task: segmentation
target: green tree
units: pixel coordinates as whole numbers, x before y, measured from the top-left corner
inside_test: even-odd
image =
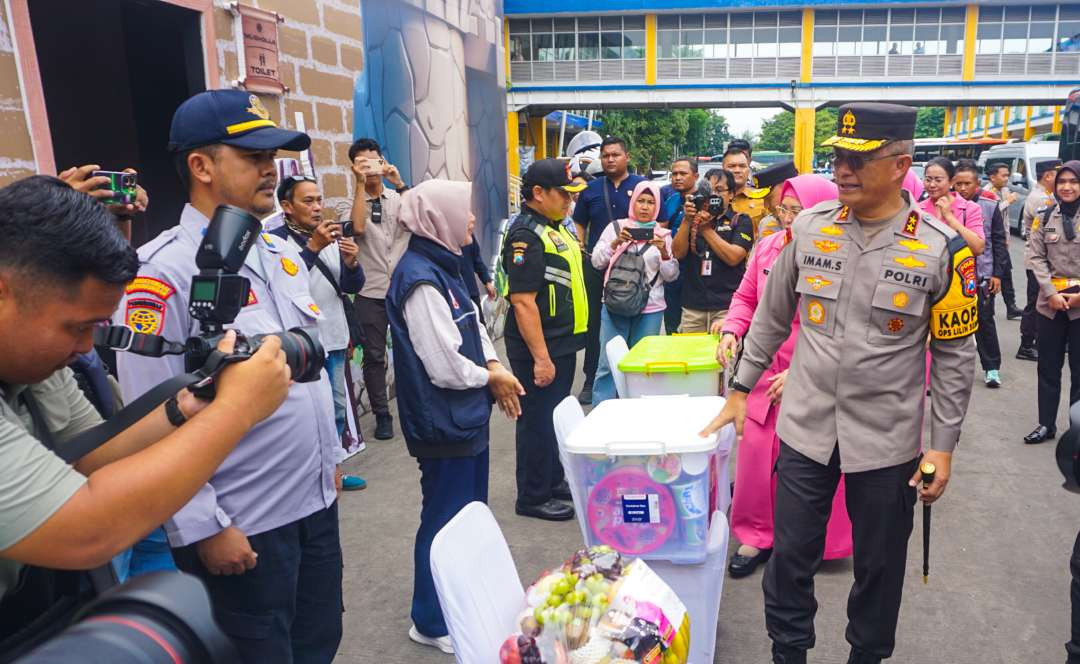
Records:
[[[632,165],[637,172],[645,173],[650,170],[667,168],[675,154],[696,156],[718,154],[730,137],[727,122],[723,116],[706,109],[645,109],[641,110],[613,110],[605,112],[601,115],[606,133],[622,138],[628,142]]]
[[[681,154],[693,156],[709,156],[719,154],[731,137],[725,117],[707,109],[688,109],[687,114],[689,124],[686,136],[680,150]]]
[[[784,110],[763,122],[760,137],[755,146],[755,150],[774,150],[782,152],[793,152],[795,128],[795,117],[793,112]],[[837,118],[837,112],[835,108],[821,108],[815,113],[815,121],[814,150],[816,155],[826,155],[831,149],[820,147],[822,142],[835,133]]]
[[[944,107],[923,107],[918,109],[917,114],[915,132],[915,138],[935,138],[943,135],[943,129],[945,113]]]

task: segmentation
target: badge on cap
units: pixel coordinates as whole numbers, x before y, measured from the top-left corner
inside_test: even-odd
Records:
[[[857,119],[854,113],[849,109],[844,115],[842,119],[842,124],[841,133],[849,135],[855,135]]]
[[[298,272],[298,268],[297,264],[288,258],[282,256],[281,261],[282,267],[286,273],[290,276],[295,276]]]
[[[244,110],[263,120],[268,120],[270,117],[270,113],[257,96],[253,94],[251,94],[248,99],[250,106]]]

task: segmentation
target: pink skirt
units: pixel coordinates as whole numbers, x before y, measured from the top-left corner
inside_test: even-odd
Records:
[[[749,419],[745,420],[743,437],[738,450],[735,487],[731,510],[731,530],[740,543],[760,549],[768,549],[773,547],[774,509],[776,478],[773,472],[779,452],[780,440],[775,431],[779,408],[772,408],[764,426]],[[827,525],[824,558],[829,560],[852,556],[852,528],[845,501],[844,477],[841,476],[833,501],[831,515]]]

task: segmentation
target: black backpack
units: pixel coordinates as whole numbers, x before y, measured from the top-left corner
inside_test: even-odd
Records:
[[[645,243],[640,250],[635,251],[633,247],[627,249],[617,257],[611,267],[603,292],[603,300],[610,313],[621,316],[630,317],[639,315],[647,304],[651,290],[659,276],[659,270],[650,282],[647,278],[646,264],[643,255],[651,245]]]

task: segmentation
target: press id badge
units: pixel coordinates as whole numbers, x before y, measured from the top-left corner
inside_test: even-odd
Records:
[[[701,262],[701,268],[700,272],[701,276],[711,276],[712,272],[712,259],[703,259]]]

